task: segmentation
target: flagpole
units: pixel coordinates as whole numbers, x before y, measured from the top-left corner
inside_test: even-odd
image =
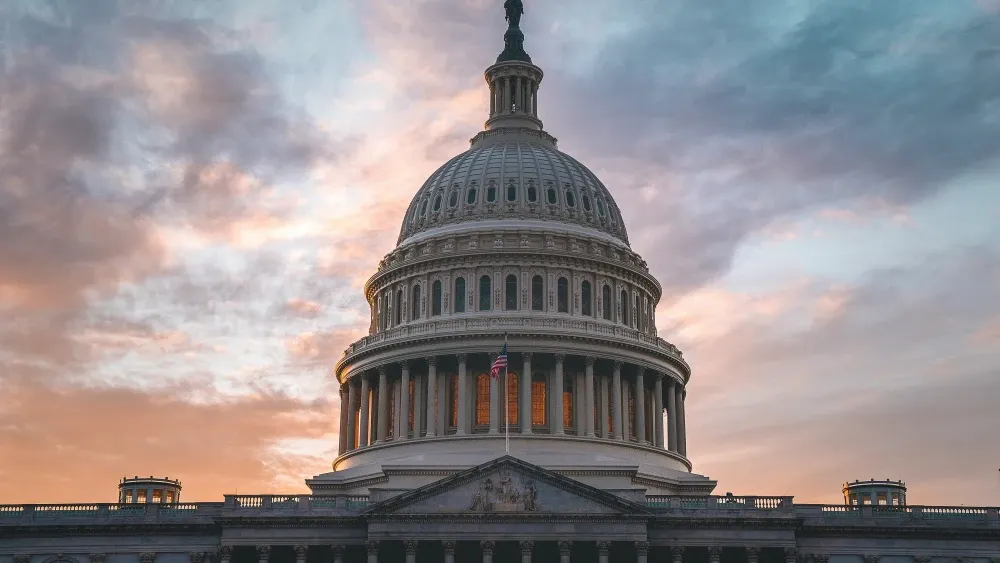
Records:
[[[509,430],[509,397],[506,395],[509,393],[508,368],[510,360],[509,355],[509,351],[507,348],[507,334],[505,331],[504,336],[505,340],[504,349],[507,353],[507,361],[505,362],[504,393],[501,395],[504,397],[505,415],[505,447],[506,455],[510,455]]]

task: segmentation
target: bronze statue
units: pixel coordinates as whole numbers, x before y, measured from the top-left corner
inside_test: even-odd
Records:
[[[509,28],[519,28],[519,24],[521,16],[524,12],[524,9],[522,0],[505,0],[504,7],[506,11],[506,19],[509,23]]]

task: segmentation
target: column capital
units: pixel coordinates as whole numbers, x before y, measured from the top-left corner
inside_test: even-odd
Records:
[[[594,356],[586,356],[585,359],[585,363],[586,367],[591,368],[593,367],[595,363],[597,358]]]
[[[409,361],[407,360],[403,360],[398,362],[399,365],[402,370],[408,370],[409,368]]]
[[[258,545],[255,547],[258,557],[263,558],[268,557],[271,549],[271,545]]]
[[[867,554],[863,556],[866,563],[878,563],[880,558],[880,555],[874,554]],[[787,549],[786,552],[787,554]]]
[[[558,544],[560,555],[569,555],[572,549],[573,541],[559,541]]]
[[[521,353],[523,361],[527,362],[531,362],[533,357],[533,352],[523,352]]]
[[[718,546],[709,546],[708,551],[709,557],[711,561],[718,561],[721,556],[722,552],[722,548]]]
[[[459,362],[463,363],[467,362],[468,357],[468,353],[458,353],[460,354],[456,354],[456,356]]]
[[[622,367],[625,363],[620,360],[614,360],[613,363],[613,369],[616,371],[620,371]]]
[[[760,548],[756,546],[746,546],[745,550],[747,557],[747,563],[758,563],[759,560]]]
[[[648,541],[636,541],[635,544],[637,555],[641,557],[643,556],[647,556],[650,545]]]
[[[377,556],[379,552],[379,541],[369,540],[365,542],[365,546],[367,554],[371,556]]]
[[[830,558],[829,554],[813,554],[813,560],[817,563],[829,563]],[[929,563],[930,559],[928,556],[926,563]]]
[[[672,558],[676,563],[680,563],[683,557],[684,549],[685,551],[685,546],[675,545],[669,547],[671,554]]]
[[[783,549],[786,563],[796,563],[798,558],[799,552],[797,548],[793,547],[789,547]],[[871,561],[867,563],[872,563]],[[867,561],[867,555],[866,558]]]
[[[611,545],[611,541],[599,541],[595,543],[597,543],[597,547],[599,555],[607,556],[609,553]]]
[[[639,377],[643,377],[648,369],[644,368],[646,367],[638,366],[636,370],[636,376]]]
[[[308,551],[309,545],[294,545],[293,550],[295,554],[297,559],[305,559]]]
[[[221,559],[226,559],[231,558],[233,550],[233,545],[222,545],[218,548],[217,553]]]
[[[140,562],[143,563],[154,563],[156,556],[156,552],[143,552],[139,554]]]
[[[188,554],[190,563],[201,563],[204,561],[206,553],[202,552],[191,552]],[[99,561],[103,561],[104,555],[102,554],[91,554],[90,559],[91,563],[96,563]],[[100,555],[100,559],[95,559],[94,555]]]
[[[21,553],[23,554],[14,554],[13,559],[14,563],[30,563],[31,555]]]
[[[480,544],[483,555],[493,555],[495,547],[495,541],[491,540],[484,540],[479,542]]]
[[[453,540],[446,540],[442,542],[443,547],[446,555],[454,555],[457,546],[457,542]]]
[[[346,546],[344,545],[334,545],[333,544],[332,549],[334,556],[339,556],[337,555],[343,556],[346,551]]]
[[[553,355],[557,363],[563,363],[565,359],[566,355],[567,354],[561,353],[557,353]]]
[[[914,563],[930,563],[932,557],[924,555],[919,555],[921,556],[915,556],[913,557]]]
[[[388,371],[387,366],[383,364],[383,365],[378,366],[377,371],[380,377],[386,375],[387,375]]]
[[[534,545],[534,540],[522,540],[518,542],[518,543],[522,556],[529,555],[529,557],[532,553]]]
[[[437,364],[437,360],[438,360],[437,356],[429,356],[425,358],[425,361],[431,366],[436,366]]]
[[[418,545],[418,540],[404,540],[404,547],[406,555],[412,555],[416,554],[417,549]]]
[[[661,372],[650,370],[650,373],[654,379],[654,381],[662,382],[664,378],[664,374]]]
[[[103,563],[106,557],[106,553],[93,553],[89,555],[89,559],[91,563]],[[201,552],[202,560],[205,554]],[[195,553],[191,553],[190,555],[195,555]]]

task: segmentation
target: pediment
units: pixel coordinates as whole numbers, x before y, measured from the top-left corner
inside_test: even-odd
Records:
[[[647,508],[609,493],[509,456],[505,456],[371,506],[365,512],[371,515],[430,515],[437,514],[468,515],[501,515],[560,514],[585,515],[646,514]]]

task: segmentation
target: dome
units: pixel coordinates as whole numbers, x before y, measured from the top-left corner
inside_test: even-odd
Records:
[[[451,159],[435,171],[415,194],[404,217],[397,244],[419,240],[417,235],[431,236],[450,230],[463,230],[463,223],[469,228],[478,228],[483,220],[500,221],[494,226],[516,225],[520,227],[535,221],[548,231],[564,226],[568,229],[628,245],[627,233],[618,207],[611,195],[595,174],[577,160],[558,150],[553,139],[542,131],[523,130],[487,136],[482,134],[474,140],[471,149]]]

